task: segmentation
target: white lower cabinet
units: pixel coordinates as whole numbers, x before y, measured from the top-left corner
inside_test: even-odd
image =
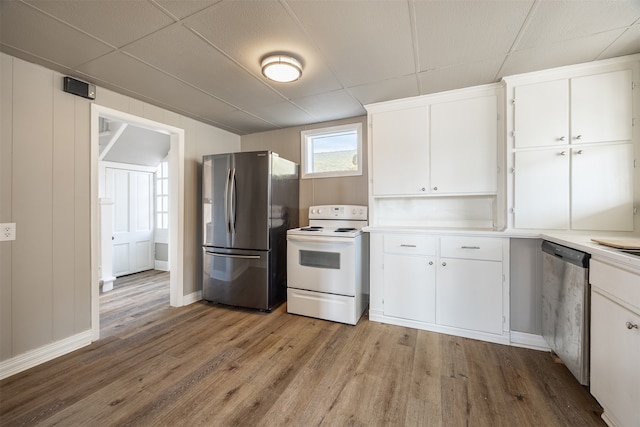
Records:
[[[503,313],[502,306],[502,262],[458,259],[441,258],[438,267],[437,275],[436,304],[438,308],[436,318],[438,324],[496,334],[502,334]]]
[[[371,320],[496,342],[509,343],[508,318],[509,302],[507,277],[508,267],[509,239],[502,238],[467,236],[442,236],[395,233],[375,233],[371,240],[371,304],[369,316]]]
[[[430,323],[434,323],[436,318],[435,283],[436,274],[435,257],[392,254],[384,254],[384,315]]]
[[[591,264],[590,279],[592,285],[591,298],[591,352],[590,391],[604,409],[602,417],[611,427],[633,427],[640,426],[640,366],[639,362],[640,352],[640,288],[640,272],[636,273],[594,260]]]

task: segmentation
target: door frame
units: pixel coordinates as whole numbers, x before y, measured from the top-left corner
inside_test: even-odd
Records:
[[[91,107],[90,138],[91,143],[90,152],[91,236],[91,309],[92,339],[97,340],[100,336],[100,314],[99,303],[100,285],[99,281],[100,255],[99,186],[99,117],[105,117],[134,124],[151,130],[169,134],[170,138],[170,148],[168,156],[169,172],[170,176],[169,183],[170,196],[169,201],[169,261],[171,273],[170,278],[170,306],[179,307],[184,305],[183,293],[184,247],[184,155],[184,143],[185,133],[183,129],[92,103]]]

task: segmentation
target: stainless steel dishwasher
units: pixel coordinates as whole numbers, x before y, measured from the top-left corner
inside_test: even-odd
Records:
[[[580,383],[585,386],[589,385],[590,310],[589,266],[590,254],[547,241],[543,241],[542,246],[543,281],[542,288],[542,326],[543,336],[551,348],[563,362]]]

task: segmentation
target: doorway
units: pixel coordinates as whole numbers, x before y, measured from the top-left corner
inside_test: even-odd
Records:
[[[100,187],[100,142],[101,118],[104,125],[104,119],[129,124],[142,129],[167,135],[169,139],[169,150],[166,158],[167,162],[168,173],[171,178],[168,182],[168,189],[170,196],[166,207],[168,220],[168,247],[167,262],[171,271],[169,282],[170,305],[177,307],[183,305],[183,257],[184,237],[182,232],[184,221],[184,195],[182,188],[184,181],[184,130],[172,126],[94,104],[92,104],[91,117],[91,202],[92,230],[91,235],[92,267],[92,306],[91,310],[93,341],[100,338],[100,293],[101,247],[102,241],[101,236],[99,199],[105,195]]]

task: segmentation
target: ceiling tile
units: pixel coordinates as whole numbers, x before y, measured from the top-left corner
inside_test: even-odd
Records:
[[[226,2],[197,14],[185,20],[185,25],[193,29],[226,54],[232,57],[245,68],[288,98],[295,98],[338,89],[342,87],[324,63],[315,48],[306,35],[302,32],[279,2],[271,0],[264,0],[257,2],[240,1],[236,2]],[[280,84],[266,80],[261,73],[260,61],[267,55],[274,52],[289,53],[301,60],[303,67],[302,79],[290,84]]]
[[[267,121],[275,124],[279,127],[288,127],[313,122],[317,119],[315,117],[288,101],[284,101],[275,104],[257,107],[252,110],[253,113]]]
[[[227,129],[231,128],[234,133],[241,135],[245,134],[272,130],[278,128],[274,124],[266,122],[243,111],[235,110],[235,111],[213,115],[209,115],[208,117],[211,121],[223,123],[227,126]]]
[[[82,66],[79,70],[98,79],[110,82],[112,87],[105,87],[117,91],[119,87],[142,95],[156,102],[167,106],[171,106],[170,110],[189,113],[192,115],[203,116],[231,111],[233,107],[223,103],[208,95],[145,64],[123,53],[117,52],[105,56]]]
[[[113,49],[96,40],[53,19],[25,4],[15,1],[3,1],[1,5],[2,11],[0,15],[0,41],[2,45],[13,47],[51,62],[72,68],[93,58],[107,53]],[[24,25],[27,21],[31,25]]]
[[[505,76],[575,64],[587,62],[595,60],[619,35],[622,31],[613,31],[584,38],[580,38],[560,43],[556,43],[538,48],[518,51],[509,54],[501,71],[501,76]]]
[[[640,46],[640,24],[636,24],[628,29],[607,48],[599,58],[600,59],[610,58],[632,54],[639,52]]]
[[[26,0],[32,5],[60,19],[81,30],[89,33],[113,46],[120,47],[151,33],[175,21],[152,4],[146,1],[62,1],[40,0]]]
[[[588,36],[615,29],[622,29],[634,23],[640,16],[640,7],[634,6],[633,2],[629,1],[591,0],[589,1],[550,1],[537,3],[537,7],[516,48],[518,50],[547,46],[557,42]]]
[[[304,27],[318,45],[329,65],[344,85],[349,87],[414,73],[416,69],[412,45],[412,37],[408,2],[400,1],[306,1],[290,0],[288,3]]]
[[[428,94],[461,88],[491,83],[495,82],[499,80],[496,76],[504,60],[504,56],[483,61],[423,72],[418,75],[422,94]]]
[[[218,3],[223,0],[191,0],[187,1],[183,0],[151,0],[155,3],[177,18],[182,19],[211,6]]]
[[[494,58],[499,55],[508,53],[534,1],[417,1],[415,7],[418,51],[420,63],[420,71],[434,69]]]
[[[381,102],[401,98],[411,97],[419,95],[418,82],[416,75],[412,75],[389,79],[376,82],[348,88],[348,90],[360,103],[364,105],[372,103]]]
[[[364,107],[357,101],[345,90],[330,92],[303,98],[291,100],[296,104],[317,118],[316,122],[328,121],[343,118],[359,116],[366,114]]]
[[[242,109],[246,108],[250,105],[260,105],[271,104],[281,101],[283,98],[251,74],[247,72],[231,60],[184,27],[177,25],[160,31],[128,46],[123,50],[142,60],[171,74],[176,76],[208,93],[212,94],[230,104]]]

